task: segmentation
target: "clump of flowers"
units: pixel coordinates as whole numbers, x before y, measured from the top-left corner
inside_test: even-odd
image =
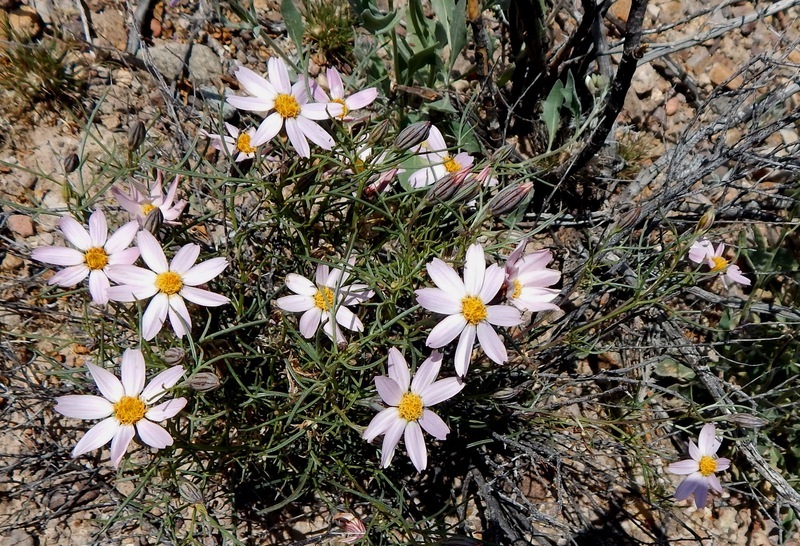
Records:
[[[442,355],[435,351],[423,363],[417,371],[412,382],[409,369],[401,353],[395,348],[390,348],[388,356],[388,376],[375,376],[375,384],[380,397],[389,407],[383,410],[373,418],[363,434],[364,439],[369,442],[384,433],[382,449],[381,466],[385,468],[391,464],[399,440],[403,436],[408,454],[417,471],[422,472],[427,466],[427,451],[422,433],[423,429],[437,439],[444,440],[449,432],[449,428],[442,419],[428,408],[458,394],[465,387],[462,381],[454,377],[436,381],[441,365]]]
[[[285,127],[286,133],[291,144],[300,156],[306,158],[310,157],[309,140],[326,150],[332,150],[334,143],[333,137],[315,122],[342,115],[345,106],[336,102],[320,103],[308,103],[307,84],[303,77],[292,86],[286,64],[279,58],[273,57],[268,60],[269,81],[241,65],[234,74],[241,85],[253,96],[227,96],[227,102],[240,110],[266,113],[272,111],[260,124],[253,138],[254,145],[260,145],[271,140]]]
[[[159,209],[164,221],[173,222],[178,218],[188,203],[184,200],[175,201],[180,175],[176,175],[166,194],[163,193],[163,172],[159,169],[155,180],[148,183],[146,187],[141,185],[138,181],[132,180],[129,185],[129,194],[115,187],[110,190],[112,194],[123,208],[143,225],[148,215],[155,209]]]
[[[146,367],[142,352],[138,349],[126,349],[121,358],[121,381],[110,372],[91,363],[87,364],[90,373],[102,396],[90,395],[70,395],[58,397],[54,409],[65,416],[78,419],[104,419],[89,429],[74,448],[71,457],[76,457],[100,447],[111,441],[111,464],[117,468],[136,432],[145,444],[157,449],[162,449],[173,444],[173,439],[169,432],[157,423],[173,417],[184,408],[187,402],[185,398],[176,398],[154,406],[180,379],[186,373],[181,365],[174,366],[158,374],[145,386]]]
[[[159,242],[147,231],[139,231],[137,239],[142,258],[150,269],[129,265],[114,266],[109,271],[113,281],[121,285],[109,288],[109,298],[115,301],[130,302],[152,298],[142,318],[141,333],[144,340],[153,339],[161,329],[168,315],[175,335],[184,336],[190,331],[192,323],[184,298],[196,304],[209,307],[215,307],[231,302],[228,297],[198,288],[220,274],[228,265],[227,258],[213,258],[195,265],[200,252],[200,245],[188,244],[179,249],[169,264]]]
[[[690,261],[699,264],[705,264],[710,268],[710,272],[720,274],[724,286],[727,288],[730,283],[738,283],[748,287],[751,283],[750,280],[742,274],[741,269],[736,265],[731,263],[723,257],[725,247],[724,243],[719,243],[715,249],[711,242],[706,239],[700,239],[691,245],[688,255]]]
[[[560,292],[556,289],[548,288],[558,282],[561,276],[560,272],[546,267],[553,259],[552,253],[548,250],[541,250],[522,256],[528,240],[523,240],[508,258],[505,265],[506,283],[506,296],[509,301],[520,309],[528,311],[558,310],[560,308],[552,302]]]
[[[330,268],[325,264],[318,264],[316,271],[315,282],[295,273],[286,276],[286,285],[295,295],[285,296],[277,299],[276,304],[282,310],[302,314],[299,324],[299,330],[304,337],[311,338],[321,325],[324,333],[338,344],[346,341],[337,325],[358,332],[364,331],[363,322],[347,307],[368,301],[375,293],[364,284],[345,284],[351,275],[347,269]],[[348,261],[349,266],[354,265],[354,258]]]
[[[720,482],[715,473],[728,469],[730,465],[730,460],[726,458],[717,458],[716,454],[722,442],[716,438],[715,424],[709,423],[704,425],[700,432],[697,445],[690,439],[689,444],[689,459],[673,463],[668,466],[669,472],[687,476],[678,487],[674,495],[677,501],[684,500],[694,493],[697,509],[706,506],[708,490],[712,489],[719,493],[723,492]]]
[[[470,168],[474,161],[474,157],[464,152],[452,155],[447,151],[447,146],[441,133],[437,127],[431,125],[428,138],[416,148],[421,158],[430,165],[412,173],[409,178],[409,184],[415,188],[419,188],[431,185],[450,173],[456,173]]]
[[[66,287],[73,286],[89,276],[89,292],[94,302],[103,305],[109,302],[108,291],[110,284],[108,276],[109,267],[116,265],[131,265],[139,258],[139,249],[135,247],[129,248],[138,230],[138,223],[134,221],[125,224],[109,237],[106,218],[101,209],[96,209],[89,218],[89,227],[88,231],[72,217],[65,216],[60,219],[59,226],[66,240],[73,245],[76,249],[60,246],[47,246],[34,249],[30,255],[35,260],[54,265],[67,266],[49,279],[48,284]]]
[[[463,282],[454,269],[436,257],[427,266],[427,271],[438,288],[423,288],[416,291],[418,303],[424,308],[447,316],[430,332],[425,345],[439,349],[459,337],[455,355],[455,367],[459,376],[467,375],[472,349],[476,338],[486,354],[492,361],[501,364],[508,360],[507,352],[502,340],[492,326],[509,327],[519,325],[523,320],[519,310],[507,305],[490,305],[503,285],[505,278],[504,270],[495,264],[486,267],[484,251],[480,244],[472,244],[466,254]]]

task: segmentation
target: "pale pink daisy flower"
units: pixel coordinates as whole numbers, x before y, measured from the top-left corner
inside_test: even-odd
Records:
[[[329,268],[327,264],[318,264],[316,271],[316,283],[298,274],[291,273],[286,276],[286,287],[296,294],[279,298],[275,302],[280,309],[295,313],[303,313],[299,322],[300,333],[306,338],[311,338],[321,325],[324,333],[338,344],[344,343],[345,339],[337,325],[360,333],[364,329],[363,322],[347,307],[367,301],[375,294],[364,284],[345,284],[350,276],[348,269]],[[349,266],[353,266],[354,258],[348,261]],[[330,320],[333,313],[336,320]]]
[[[65,216],[60,219],[59,226],[66,240],[78,249],[59,246],[47,246],[34,249],[31,254],[32,259],[53,265],[68,266],[49,278],[48,284],[65,287],[73,286],[89,276],[89,291],[93,301],[99,304],[106,304],[109,300],[107,292],[110,286],[108,271],[109,266],[121,264],[131,265],[139,258],[139,250],[135,247],[129,248],[139,228],[138,222],[134,221],[125,224],[109,237],[106,219],[101,209],[96,209],[89,218],[89,232],[72,217]]]
[[[691,262],[701,264],[705,263],[710,268],[710,272],[720,274],[723,284],[726,288],[733,282],[748,286],[752,283],[750,280],[742,274],[741,269],[736,265],[731,263],[722,256],[725,249],[724,243],[720,243],[715,249],[710,241],[706,239],[700,239],[692,244],[689,250],[688,256]]]
[[[130,180],[130,193],[127,194],[115,187],[110,188],[112,195],[116,198],[120,205],[143,225],[148,215],[156,208],[160,209],[164,221],[173,223],[180,215],[187,204],[185,200],[175,201],[180,175],[176,175],[166,194],[163,193],[163,172],[158,168],[155,181],[149,181],[146,187],[134,180]]]
[[[452,397],[459,393],[466,386],[460,379],[453,377],[435,381],[440,370],[442,355],[436,351],[420,365],[412,381],[408,367],[402,355],[396,348],[391,348],[388,355],[388,376],[375,376],[375,384],[380,397],[389,407],[381,411],[373,418],[363,434],[364,439],[370,442],[379,435],[384,434],[382,449],[381,465],[384,469],[390,465],[400,438],[404,435],[406,450],[417,471],[421,472],[427,467],[427,451],[422,433],[423,429],[437,439],[444,440],[450,431],[442,419],[428,408]]]
[[[546,310],[556,310],[560,308],[551,302],[558,296],[560,290],[548,288],[559,281],[561,272],[546,267],[553,259],[552,253],[548,250],[541,250],[521,256],[528,241],[524,239],[507,259],[505,267],[506,281],[506,297],[509,301],[520,309],[534,312]]]
[[[230,302],[230,298],[196,287],[208,282],[222,272],[229,265],[226,258],[213,258],[195,265],[200,252],[200,245],[188,244],[179,249],[169,264],[159,242],[147,231],[139,231],[137,239],[142,258],[149,269],[129,265],[112,267],[109,272],[111,279],[120,285],[109,288],[109,298],[114,301],[129,302],[152,298],[142,318],[141,333],[143,339],[151,340],[159,333],[167,316],[176,335],[181,337],[190,332],[192,321],[183,298],[201,306],[216,307]]]
[[[459,337],[454,359],[456,371],[460,377],[467,373],[476,336],[485,353],[492,361],[501,364],[509,360],[502,340],[492,326],[509,327],[519,325],[523,320],[519,310],[507,305],[489,305],[502,287],[505,277],[503,269],[495,264],[486,267],[484,251],[480,244],[472,244],[467,251],[464,269],[464,281],[460,278],[454,269],[438,258],[434,258],[427,266],[427,271],[438,288],[423,288],[416,291],[418,303],[425,309],[448,316],[432,329],[426,341],[426,346],[439,349]]]
[[[158,374],[145,386],[146,369],[143,354],[139,349],[126,349],[121,358],[121,381],[111,373],[101,367],[88,363],[88,368],[102,396],[90,395],[70,395],[58,397],[54,410],[68,417],[79,419],[105,419],[92,427],[81,439],[72,451],[72,458],[101,447],[111,440],[111,463],[116,469],[136,432],[144,443],[156,449],[162,449],[173,444],[173,439],[169,432],[156,423],[174,417],[188,403],[185,398],[176,398],[157,405],[153,405],[166,394],[167,390],[175,385],[185,373],[184,367],[177,365]]]
[[[334,143],[333,137],[315,122],[341,115],[344,106],[336,103],[308,103],[307,82],[302,78],[292,86],[286,64],[279,58],[273,57],[268,60],[269,81],[243,66],[239,66],[234,75],[242,85],[252,96],[228,96],[226,100],[231,105],[241,110],[260,112],[275,110],[262,121],[253,139],[253,145],[261,145],[276,136],[284,126],[290,142],[300,156],[306,158],[310,157],[310,150],[307,138],[325,150],[332,150]]]
[[[221,151],[230,156],[235,153],[237,153],[234,159],[235,162],[240,162],[245,160],[254,158],[257,151],[257,144],[255,144],[255,136],[256,130],[252,127],[240,132],[238,128],[229,123],[225,122],[225,127],[229,135],[212,134],[203,130],[199,131],[201,135],[211,140],[211,146],[215,149]]]
[[[729,468],[730,460],[726,458],[717,458],[716,454],[722,442],[716,438],[716,432],[714,424],[708,423],[703,426],[700,432],[697,445],[690,439],[689,446],[689,454],[691,458],[670,464],[667,469],[670,473],[681,475],[688,475],[678,487],[674,495],[677,501],[684,500],[694,493],[696,508],[705,507],[707,500],[708,490],[712,489],[720,494],[723,492],[719,479],[715,476],[715,472],[721,472]]]
[[[370,105],[377,97],[378,93],[377,88],[371,87],[357,92],[345,98],[345,91],[343,82],[339,73],[335,68],[327,68],[327,79],[330,92],[330,97],[318,84],[314,88],[314,97],[317,102],[324,103],[334,102],[342,105],[343,109],[342,113],[335,117],[344,121],[351,121],[356,118],[348,115],[351,111],[360,109]]]
[[[433,184],[449,173],[455,173],[470,168],[474,161],[474,157],[464,152],[459,153],[453,156],[447,150],[447,146],[441,133],[437,127],[431,125],[428,139],[418,146],[417,149],[419,156],[431,165],[418,170],[411,174],[408,181],[413,188],[420,188]]]

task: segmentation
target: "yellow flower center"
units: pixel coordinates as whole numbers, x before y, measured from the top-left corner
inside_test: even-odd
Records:
[[[168,295],[172,295],[178,293],[183,287],[183,283],[181,275],[172,271],[168,271],[163,273],[158,274],[155,281],[155,285],[159,290],[159,291]]]
[[[728,265],[728,261],[721,257],[717,256],[711,258],[714,264],[711,270],[713,272],[717,272],[722,271],[726,269]]]
[[[108,263],[108,255],[102,247],[92,247],[85,252],[85,263],[90,270],[102,270]]]
[[[401,418],[407,421],[416,421],[423,415],[423,403],[420,396],[410,392],[408,392],[403,395],[399,404],[398,405],[398,411]]]
[[[141,205],[142,215],[146,216],[153,210],[157,207],[151,203],[145,203]]]
[[[337,98],[335,99],[331,99],[331,102],[338,103],[336,104],[341,104],[343,108],[342,112],[339,116],[335,116],[341,119],[345,119],[344,118],[349,112],[349,110],[346,104],[344,99]]]
[[[354,170],[356,174],[360,174],[364,172],[366,168],[366,164],[365,161],[359,158],[360,159],[356,159],[354,166]]]
[[[521,283],[516,279],[515,278],[513,282],[514,290],[512,294],[511,299],[515,299],[519,297],[521,293],[523,287]]]
[[[702,476],[706,477],[712,474],[716,471],[717,467],[717,463],[715,459],[709,456],[702,456],[699,462],[699,471]]]
[[[460,171],[462,169],[461,165],[457,162],[455,160],[452,156],[446,155],[443,159],[443,163],[445,168],[448,173],[452,173]]]
[[[122,425],[132,425],[144,418],[147,408],[144,402],[138,397],[124,396],[113,406],[114,416]]]
[[[275,100],[274,109],[284,118],[296,118],[300,113],[301,108],[295,97],[289,94],[278,94]]]
[[[236,141],[236,146],[237,150],[243,153],[247,154],[256,153],[256,148],[251,145],[251,138],[249,134],[243,132],[239,134],[239,135]]]
[[[329,311],[333,308],[334,302],[334,293],[330,288],[326,287],[320,287],[314,297],[314,302],[316,306],[323,311]]]
[[[469,324],[476,325],[485,320],[487,316],[487,311],[486,307],[480,298],[473,296],[466,296],[461,300],[462,310],[462,314]]]

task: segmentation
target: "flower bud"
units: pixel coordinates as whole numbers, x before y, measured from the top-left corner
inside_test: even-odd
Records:
[[[488,207],[490,212],[494,215],[500,215],[511,211],[518,207],[522,202],[532,192],[533,186],[533,182],[528,181],[518,184],[513,184],[503,189],[489,201]]]
[[[469,201],[475,199],[480,192],[482,185],[481,181],[475,176],[470,176],[466,177],[462,184],[460,184],[450,201],[454,203]]]
[[[144,224],[143,228],[151,233],[155,236],[163,224],[163,214],[160,208],[156,207],[147,214]]]
[[[747,428],[756,429],[768,424],[770,420],[750,414],[744,413],[734,413],[724,417],[724,420],[743,428]]]
[[[67,174],[74,172],[80,165],[80,159],[77,154],[73,153],[65,158],[63,165],[64,169]]]
[[[430,121],[426,121],[412,124],[400,131],[394,142],[394,147],[399,150],[407,150],[422,143],[428,138],[431,126],[432,125]]]
[[[191,377],[187,382],[188,386],[199,392],[210,392],[220,387],[220,381],[216,374],[209,372],[198,372]]]
[[[376,198],[378,194],[382,193],[396,176],[399,169],[393,168],[375,177],[370,178],[367,186],[364,191],[364,197],[367,199],[372,200]]]
[[[162,359],[167,365],[173,366],[179,364],[184,360],[185,356],[185,351],[179,347],[175,347],[166,350],[163,355]]]
[[[370,132],[369,136],[367,140],[367,145],[371,147],[380,144],[387,135],[392,126],[392,122],[388,119],[384,119],[377,124]]]
[[[128,146],[130,151],[135,151],[144,141],[146,134],[146,129],[144,123],[140,120],[130,127],[128,134]]]
[[[366,534],[366,527],[363,522],[351,513],[341,512],[333,516],[334,521],[339,527],[345,536],[341,541],[349,545],[363,538]]]
[[[461,187],[465,179],[469,173],[468,169],[464,169],[453,173],[448,173],[434,183],[429,189],[426,195],[426,199],[430,201],[446,201],[453,197]]]
[[[183,499],[192,504],[199,504],[203,503],[203,496],[200,490],[193,484],[187,481],[184,481],[179,486],[179,493]]]
[[[702,215],[697,224],[695,228],[695,233],[699,234],[703,234],[711,228],[715,219],[715,210],[712,206]]]
[[[617,230],[622,231],[631,228],[637,224],[640,218],[641,214],[641,207],[637,205],[637,206],[632,209],[623,215],[616,224]]]

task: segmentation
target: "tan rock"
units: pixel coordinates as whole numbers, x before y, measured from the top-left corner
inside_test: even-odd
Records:
[[[16,214],[8,216],[7,226],[12,232],[21,237],[29,237],[34,235],[34,228],[31,219],[25,215]]]
[[[22,267],[24,263],[23,259],[17,256],[8,253],[0,264],[0,269],[8,271],[16,270]]]
[[[4,23],[7,19],[8,26],[11,30],[11,36],[5,36],[5,24],[0,25],[0,38],[6,39],[10,38],[20,42],[25,42],[36,38],[42,33],[42,22],[36,10],[32,7],[23,5],[7,13],[6,18],[0,15],[0,23]]]
[[[665,105],[665,113],[667,116],[671,116],[675,114],[679,110],[681,103],[680,96],[675,96],[669,99],[668,99]]]
[[[718,86],[729,80],[735,73],[735,68],[729,60],[725,59],[715,61],[709,72],[709,79],[713,85]],[[739,87],[743,84],[743,79],[741,76],[737,76],[726,84],[726,87],[730,89],[735,89]]]
[[[626,22],[628,18],[630,10],[631,4],[631,0],[617,0],[611,7],[609,11],[613,16]]]

